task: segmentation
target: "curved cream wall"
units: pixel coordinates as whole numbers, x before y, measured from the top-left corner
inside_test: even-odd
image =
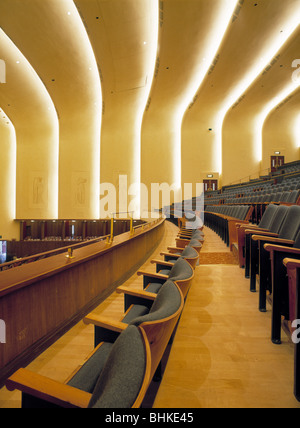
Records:
[[[222,130],[224,118],[233,105],[261,72],[263,67],[271,60],[289,33],[297,24],[297,10],[299,12],[299,4],[293,0],[274,0],[257,3],[257,7],[251,2],[238,2],[232,18],[229,22],[228,29],[214,59],[209,66],[208,71],[191,104],[185,113],[182,130],[182,182],[188,182],[206,178],[207,173],[213,173],[216,179],[220,173],[220,185],[228,184],[228,180],[239,179],[252,173],[252,167],[257,173],[257,163],[246,165],[238,161],[248,155],[248,149],[243,147],[242,139],[245,128],[237,124],[228,129],[228,139],[231,143],[222,140]],[[228,158],[222,158],[222,148],[224,144],[226,153],[230,145]],[[237,168],[233,177],[226,178],[228,170]],[[256,147],[253,148],[253,159],[256,160]],[[259,91],[256,95],[259,101],[261,95]],[[225,177],[221,176],[224,167]]]
[[[124,2],[99,2],[95,0],[75,0],[76,5],[89,31],[90,40],[99,66],[101,76],[103,103],[103,110],[101,134],[101,182],[103,186],[102,194],[107,187],[106,183],[113,186],[116,192],[115,205],[110,208],[116,211],[126,211],[131,199],[128,194],[130,186],[140,182],[141,167],[140,162],[141,138],[141,125],[143,113],[145,109],[152,81],[155,63],[157,45],[158,9],[158,3],[151,0],[128,0]],[[135,211],[140,212],[139,192],[136,192]],[[104,206],[100,216],[111,215]],[[120,185],[120,176],[125,177]],[[121,197],[119,202],[119,192],[121,192]]]
[[[275,151],[280,151],[280,154],[285,157],[285,162],[292,162],[299,159],[300,137],[300,89],[297,89],[285,100],[272,110],[266,119],[263,126],[262,169],[264,170],[270,167],[270,157],[274,155]]]
[[[17,239],[19,236],[19,226],[14,221],[15,217],[16,183],[16,138],[14,129],[7,117],[5,120],[5,114],[1,109],[0,114],[0,141],[1,163],[1,175],[0,198],[0,234],[3,239]]]
[[[187,2],[183,0],[176,0],[172,2],[160,2],[160,17],[159,46],[156,71],[147,107],[144,116],[142,131],[142,154],[141,158],[142,172],[142,182],[150,189],[152,183],[166,183],[175,189],[175,199],[182,200],[183,182],[198,183],[200,180],[182,181],[181,148],[181,129],[183,116],[195,93],[207,69],[208,65],[204,59],[211,60],[222,38],[236,1],[225,2],[217,0],[207,2],[199,1]],[[199,152],[187,152],[192,156],[196,157]]]
[[[300,26],[295,30],[267,67],[263,70],[261,74],[248,89],[233,107],[229,111],[226,116],[223,125],[223,184],[229,184],[244,178],[244,182],[260,172],[265,173],[262,168],[263,124],[269,112],[292,92],[300,82],[296,83],[292,81],[292,74],[293,70],[291,67],[293,60],[297,57],[300,40]]]
[[[0,43],[0,59],[7,59],[9,81],[1,86],[0,105],[7,114],[15,130],[17,154],[17,187],[15,204],[18,218],[97,218],[109,215],[100,213],[100,183],[109,183],[117,192],[114,205],[108,211],[139,209],[139,194],[134,203],[128,194],[131,184],[144,183],[150,193],[152,183],[175,185],[179,198],[185,183],[199,183],[211,172],[225,185],[257,172],[268,164],[272,144],[285,140],[286,159],[296,160],[299,146],[295,122],[297,111],[296,98],[285,103],[288,92],[284,93],[293,74],[292,61],[299,56],[297,32],[288,40],[289,36],[299,23],[300,0],[265,0],[254,3],[241,0],[113,0],[0,0],[0,25],[16,51]],[[27,72],[13,52],[23,54]],[[125,188],[119,189],[119,176],[126,176]],[[274,62],[266,74],[261,74],[273,58]],[[118,204],[119,190],[125,206]],[[274,107],[282,102],[286,104],[275,111]],[[153,208],[149,198],[146,209]],[[282,130],[287,127],[292,129],[287,134]]]
[[[25,56],[33,67],[43,82],[55,106],[59,121],[59,172],[57,178],[59,182],[58,216],[62,218],[99,218],[99,177],[101,106],[102,102],[101,97],[100,80],[94,57],[83,25],[72,0],[55,1],[47,0],[31,0],[30,5],[25,1],[13,0],[0,2],[0,23],[3,29]],[[39,135],[33,140],[32,136],[30,151],[39,156],[40,150],[34,150],[34,145],[41,145],[41,137],[46,138],[52,130],[44,126],[41,119],[39,107],[35,109],[35,122],[40,128]],[[18,212],[18,217],[33,218],[29,210],[22,210]],[[27,105],[31,97],[26,97]],[[49,216],[44,208],[44,215]],[[19,123],[15,123],[16,130]]]
[[[12,203],[16,205],[16,209],[14,213],[14,218],[42,218],[57,217],[58,177],[58,139],[57,116],[50,98],[43,84],[26,59],[4,32],[0,30],[0,57],[4,60],[6,67],[6,82],[1,84],[0,103],[14,127],[16,142],[16,167],[17,175],[16,180],[17,192],[13,188],[11,192]],[[10,164],[3,163],[3,175],[9,175]],[[11,153],[9,148],[9,159]]]

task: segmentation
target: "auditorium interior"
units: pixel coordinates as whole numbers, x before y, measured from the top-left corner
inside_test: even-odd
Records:
[[[0,139],[1,163],[0,210],[0,408],[58,408],[182,409],[182,422],[191,422],[188,409],[215,408],[300,408],[300,5],[298,0],[0,0]]]

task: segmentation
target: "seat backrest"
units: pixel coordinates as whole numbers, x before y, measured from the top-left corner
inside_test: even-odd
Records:
[[[199,259],[199,254],[196,250],[196,249],[190,246],[186,246],[184,250],[183,250],[180,257],[188,261],[189,264],[194,268],[195,268],[196,264]]]
[[[294,240],[297,234],[298,234],[300,223],[300,206],[298,205],[293,205],[288,207],[288,211],[281,228],[280,231],[279,236],[280,238]]]
[[[278,206],[273,204],[269,204],[264,213],[259,224],[259,228],[268,229],[269,229],[272,219],[274,215],[277,210]]]
[[[290,192],[288,191],[283,191],[280,202],[287,202],[289,198],[290,194]]]
[[[194,276],[194,270],[190,264],[184,259],[180,257],[174,264],[168,276],[168,280],[169,279],[176,283],[179,287],[182,293],[184,298],[185,298],[189,290],[191,283],[192,280]],[[196,252],[197,256],[199,256],[198,255],[197,251],[192,248],[191,249]]]
[[[174,282],[181,280],[190,278],[193,274],[193,270],[191,266],[184,258],[180,257],[174,264],[171,269],[168,275],[168,279],[172,280]],[[191,247],[188,247],[195,252],[198,257],[198,252]]]
[[[277,233],[279,233],[283,222],[287,214],[289,206],[279,205],[273,217],[269,228],[270,232]]]
[[[292,245],[296,248],[300,248],[300,231],[299,231],[295,239],[294,245]]]
[[[184,250],[182,251],[181,256],[183,258],[193,258],[198,257],[198,253],[194,248],[190,246],[186,246]]]
[[[195,230],[197,231],[193,232],[191,238],[196,239],[198,239],[203,240],[203,236],[204,236],[203,232],[199,231],[201,230]]]
[[[131,324],[139,325],[140,329],[144,330],[148,343],[150,344],[151,360],[151,372],[150,377],[152,378],[164,353],[168,343],[177,323],[184,306],[184,298],[178,286],[172,280],[167,280],[163,285],[159,291],[148,314],[133,320]]]
[[[201,248],[202,246],[202,245],[199,240],[195,239],[191,239],[188,245],[190,247],[197,248]]]
[[[200,237],[204,236],[204,232],[199,229],[196,229],[192,230],[192,235],[193,237],[197,237],[200,236]]]
[[[131,325],[119,335],[111,350],[106,363],[98,379],[90,401],[88,407],[91,408],[130,408],[134,406],[137,399],[141,401],[143,397],[139,397],[145,385],[149,384],[147,377],[150,373],[148,360],[144,337],[136,326]]]
[[[282,192],[276,192],[274,195],[274,197],[272,199],[273,202],[279,202],[281,199]]]
[[[242,220],[246,220],[249,214],[249,209],[250,211],[251,206],[247,205],[243,207],[242,215],[241,215],[240,219]]]
[[[172,280],[168,279],[162,286],[159,291],[154,301],[148,314],[138,317],[131,321],[131,325],[138,326],[146,322],[150,322],[162,320],[171,316],[177,312],[181,306],[182,302],[182,295],[178,288]]]
[[[299,195],[299,190],[295,189],[291,191],[287,200],[287,202],[292,203],[296,203]]]

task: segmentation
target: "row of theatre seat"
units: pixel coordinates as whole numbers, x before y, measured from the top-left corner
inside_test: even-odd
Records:
[[[277,184],[274,178],[266,182],[263,180],[259,181],[255,184],[248,183],[234,187],[229,187],[222,189],[222,193],[219,189],[213,192],[206,192],[205,197],[205,203],[210,205],[223,203],[226,204],[236,204],[262,202],[268,202],[287,203],[296,204],[299,198],[300,192],[300,179],[298,176],[293,178],[285,178]]]
[[[297,336],[298,319],[300,318],[300,290],[299,286],[300,270],[300,205],[294,205],[289,206],[283,205],[269,204],[258,224],[248,223],[251,216],[251,206],[248,207],[248,211],[239,217],[238,215],[241,211],[237,205],[233,209],[223,206],[207,207],[205,214],[205,224],[215,230],[237,255],[239,260],[239,266],[244,269],[245,277],[249,279],[249,288],[250,292],[256,292],[258,287],[258,310],[265,313],[267,309],[267,301],[271,304],[272,312],[271,339],[274,344],[281,344],[281,336],[282,326],[295,345],[294,395],[300,402],[300,345]],[[228,240],[229,225],[231,225],[231,236]]]
[[[141,289],[123,286],[117,287],[116,292],[124,295],[124,311],[117,320],[103,317],[94,311],[86,316],[83,321],[94,326],[94,350],[85,361],[64,383],[60,383],[23,368],[14,373],[6,382],[6,387],[10,390],[22,390],[22,408],[68,407],[83,408],[136,408],[141,407],[152,380],[161,376],[161,362],[167,348],[171,346],[187,295],[194,277],[194,271],[199,261],[199,253],[205,236],[201,230],[187,230],[183,227],[178,234],[174,247],[168,247],[167,251],[161,253],[163,259],[150,261],[156,266],[153,273],[140,271],[136,274],[142,278]]]

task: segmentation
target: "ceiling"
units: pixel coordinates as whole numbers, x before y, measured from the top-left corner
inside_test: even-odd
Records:
[[[17,149],[9,154],[11,162],[16,160],[16,218],[46,218],[99,218],[99,193],[104,190],[103,183],[109,183],[119,190],[141,182],[150,190],[152,183],[168,183],[180,192],[184,183],[197,183],[211,173],[223,184],[229,184],[267,169],[269,156],[276,147],[286,153],[287,160],[299,159],[299,91],[300,75],[293,61],[300,57],[300,0],[136,0],[0,0],[0,58],[5,66],[5,77],[0,69],[0,137],[3,147],[9,143]],[[115,209],[128,209],[128,201],[123,199]],[[43,183],[43,192],[37,194],[37,182]],[[134,202],[139,207],[141,197],[140,193]],[[120,175],[127,179],[120,184]],[[10,168],[12,178],[15,170]]]

